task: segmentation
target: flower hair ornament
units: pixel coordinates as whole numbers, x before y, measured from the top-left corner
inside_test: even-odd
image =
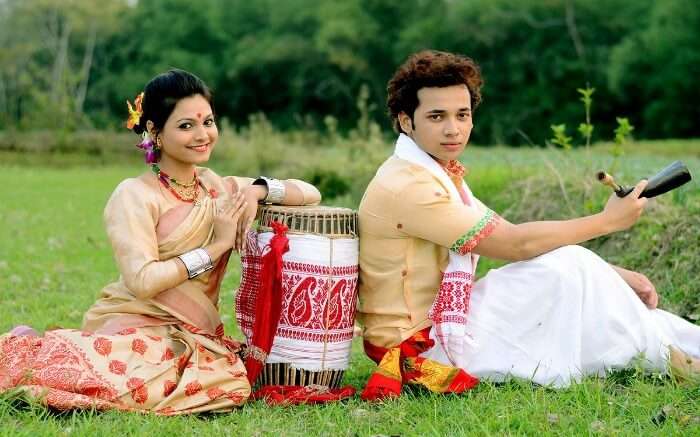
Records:
[[[126,125],[127,129],[132,129],[136,125],[140,123],[140,119],[143,114],[142,106],[144,94],[144,92],[142,92],[135,98],[133,108],[131,103],[127,99],[127,103],[129,115]]]
[[[150,134],[145,130],[142,135],[142,141],[135,146],[145,151],[145,162],[148,164],[154,164],[159,161],[160,153],[160,149],[154,140],[152,139]]]
[[[145,151],[145,162],[148,164],[155,164],[159,159],[159,147],[148,132],[146,129],[142,134],[142,141],[135,146]],[[135,98],[133,106],[127,99],[127,104],[129,115],[126,125],[127,129],[132,129],[135,125],[140,124],[140,120],[143,114],[142,103],[143,105],[144,92],[142,92]]]

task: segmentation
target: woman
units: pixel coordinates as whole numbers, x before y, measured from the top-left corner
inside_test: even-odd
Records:
[[[104,219],[121,275],[120,280],[105,287],[100,298],[85,314],[82,330],[54,330],[40,337],[30,329],[22,327],[0,337],[0,391],[18,388],[52,407],[60,409],[81,408],[147,410],[169,415],[206,411],[226,411],[243,403],[249,396],[250,390],[238,343],[225,336],[218,312],[219,291],[231,250],[241,249],[244,233],[253,221],[259,201],[296,205],[319,203],[321,194],[312,186],[297,180],[280,181],[264,178],[221,177],[200,165],[208,161],[218,137],[209,90],[200,79],[185,71],[171,70],[152,79],[131,108],[127,126],[144,137],[140,145],[153,170],[119,184],[106,205]]]

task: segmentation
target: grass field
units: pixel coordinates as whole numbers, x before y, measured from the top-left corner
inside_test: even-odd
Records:
[[[700,435],[700,388],[679,386],[662,375],[650,375],[631,369],[604,379],[590,379],[564,390],[553,390],[516,380],[505,384],[483,383],[463,396],[435,395],[419,389],[408,389],[400,399],[374,405],[354,399],[342,404],[310,407],[272,408],[255,401],[230,414],[164,418],[136,414],[81,412],[59,414],[0,394],[0,435],[425,435],[502,434]],[[102,225],[102,208],[117,182],[145,170],[135,159],[120,155],[52,155],[5,149],[0,156],[0,333],[19,323],[42,329],[79,326],[83,314],[104,287],[118,275]],[[570,217],[599,209],[609,193],[591,181],[591,170],[613,166],[609,145],[599,145],[589,155],[584,151],[562,152],[549,149],[474,148],[464,157],[471,170],[467,181],[479,197],[511,221]],[[648,213],[633,230],[588,244],[608,260],[645,272],[661,291],[663,306],[697,322],[700,311],[698,279],[700,236],[700,187],[694,183],[653,203]],[[259,173],[314,178],[332,195],[323,203],[355,206],[376,164],[389,152],[388,144],[377,138],[361,146],[348,140],[333,147],[315,150],[276,140],[269,151],[262,155],[248,137],[229,139],[233,145],[216,156],[211,166],[221,173],[255,175]],[[632,144],[616,165],[616,175],[630,183],[679,158],[700,176],[700,142],[652,142]],[[240,338],[233,317],[232,303],[240,272],[238,260],[232,260],[222,291],[222,309],[227,331]],[[373,368],[357,339],[345,382],[361,389]],[[480,273],[501,263],[483,262]]]

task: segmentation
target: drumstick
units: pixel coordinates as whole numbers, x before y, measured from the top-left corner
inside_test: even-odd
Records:
[[[612,176],[607,173],[603,171],[599,171],[597,174],[597,178],[599,182],[612,188],[619,197],[623,197],[626,193],[626,188],[617,184]]]

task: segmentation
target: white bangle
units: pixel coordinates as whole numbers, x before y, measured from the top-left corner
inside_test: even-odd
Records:
[[[212,269],[213,267],[212,261],[207,251],[202,248],[198,248],[180,255],[177,257],[182,261],[186,268],[188,273],[188,279],[192,279],[207,271]]]
[[[268,190],[267,195],[263,201],[266,204],[281,204],[285,197],[286,192],[286,188],[283,182],[277,179],[261,176],[253,182],[253,185],[266,185]]]

